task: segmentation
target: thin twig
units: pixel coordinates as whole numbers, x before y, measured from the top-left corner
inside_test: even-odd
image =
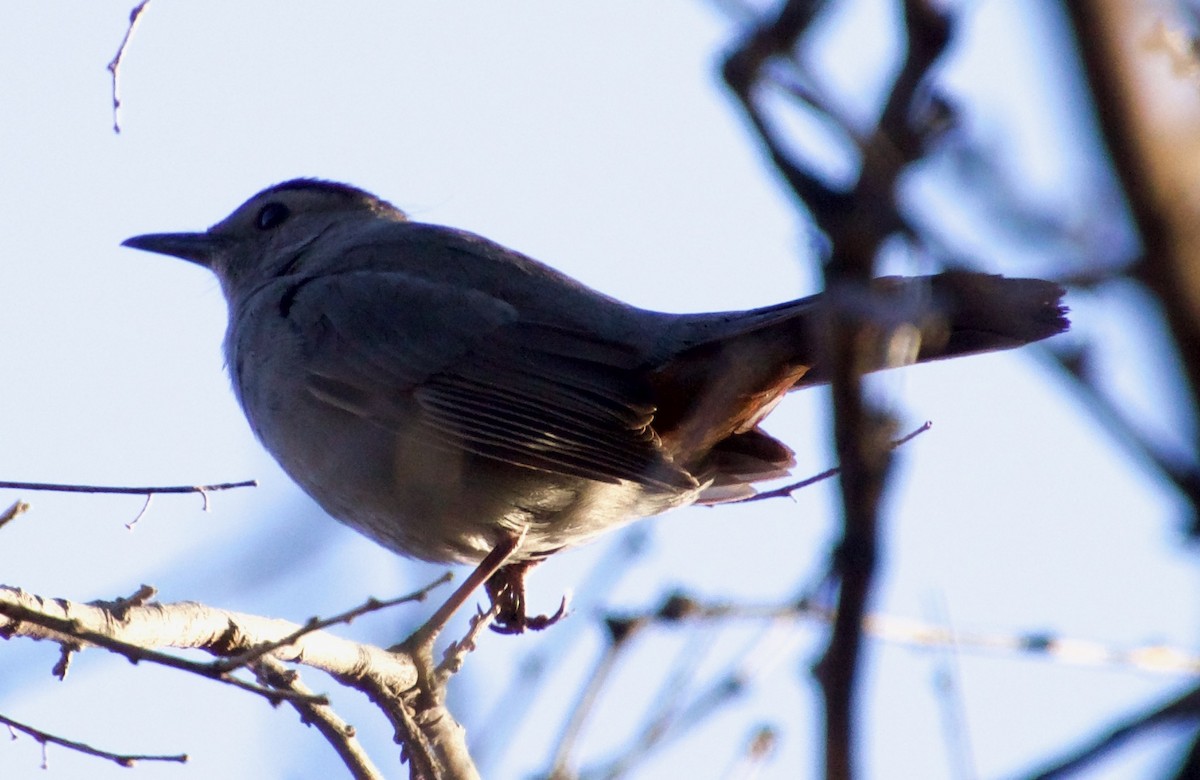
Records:
[[[330,744],[356,780],[383,780],[384,776],[373,763],[355,736],[355,729],[344,721],[327,705],[314,704],[298,699],[289,699],[289,703],[299,715],[302,723],[314,726]],[[260,682],[274,689],[282,689],[304,696],[313,696],[314,692],[299,681],[299,675],[276,659],[262,656],[254,661],[254,671]]]
[[[10,729],[30,736],[44,747],[50,743],[81,753],[108,760],[124,767],[132,767],[139,761],[186,763],[189,759],[187,754],[166,755],[146,754],[122,754],[95,748],[87,744],[57,736],[12,719],[0,714],[0,721]],[[42,763],[45,764],[45,756]]]
[[[437,751],[418,721],[417,714],[408,701],[402,699],[392,711],[397,716],[399,729],[403,737],[404,747],[401,759],[407,761],[412,768],[412,777],[422,779],[437,780],[444,776],[439,770],[436,757]]]
[[[132,531],[136,525],[146,514],[155,494],[172,494],[197,493],[201,495],[203,502],[202,511],[209,511],[209,492],[221,491],[245,487],[256,487],[258,483],[255,479],[244,481],[197,486],[157,486],[149,487],[105,486],[11,481],[0,481],[0,489],[11,489],[52,492],[131,495],[145,495],[145,502],[135,517],[124,526]],[[7,521],[0,517],[0,528]],[[18,502],[24,509],[29,505]]]
[[[198,493],[202,494],[239,488],[257,486],[257,480],[248,480],[199,486],[150,486],[144,487],[106,486],[10,481],[0,480],[0,489],[10,489],[36,491],[78,493],[124,494],[131,495]]]
[[[1058,663],[1076,666],[1124,669],[1147,673],[1192,676],[1200,675],[1200,655],[1175,647],[1151,644],[1121,648],[1090,640],[1044,633],[991,632],[948,627],[943,623],[874,613],[863,617],[863,631],[874,639],[897,645],[930,648],[952,648],[962,651],[1043,658]],[[659,606],[645,612],[627,613],[609,619],[656,624],[671,624],[720,620],[768,621],[781,619],[831,621],[834,613],[810,600],[794,600],[775,603],[702,602],[676,592],[668,600],[669,608]]]
[[[597,701],[624,648],[647,622],[608,620],[609,642],[595,665],[587,682],[581,690],[556,743],[548,776],[551,780],[562,780],[573,776],[570,767],[573,757],[573,752],[587,720],[592,712]]]
[[[558,661],[566,657],[585,634],[583,621],[571,621],[558,627],[532,653],[521,660],[512,670],[509,681],[492,712],[481,721],[482,727],[474,729],[475,738],[471,751],[483,768],[492,762],[492,752],[517,746],[513,738],[527,718],[539,693],[549,679],[547,672],[554,669]],[[627,527],[616,541],[608,546],[576,589],[580,596],[575,608],[582,613],[594,613],[639,560],[645,556],[649,524],[635,524]]]
[[[582,776],[603,778],[613,780],[623,776],[635,767],[635,762],[643,760],[656,751],[694,731],[722,710],[723,706],[735,700],[755,681],[761,679],[793,654],[799,641],[798,635],[780,620],[770,624],[754,638],[738,656],[740,660],[735,668],[719,677],[692,697],[685,707],[679,708],[678,713],[652,740],[639,741],[630,752],[605,767],[580,773]]]
[[[2,528],[17,517],[26,512],[30,509],[30,504],[21,500],[17,500],[0,514],[0,528]]]
[[[114,57],[107,66],[112,78],[112,95],[113,129],[116,134],[120,134],[119,115],[119,110],[121,103],[119,97],[119,70],[124,53],[131,39],[140,17],[151,0],[142,0],[131,11],[129,15],[129,22],[122,40]]]
[[[789,497],[797,491],[838,475],[841,471],[840,467],[834,467],[800,481],[732,501],[726,502],[726,504],[739,504],[783,497]],[[925,421],[922,425],[908,434],[891,442],[891,447],[895,449],[907,443],[919,435],[931,429],[932,421]]]
[[[216,660],[210,664],[214,671],[222,674],[230,672],[240,667],[247,666],[277,649],[291,645],[305,635],[344,623],[348,624],[358,617],[405,603],[424,601],[432,590],[451,581],[454,574],[447,572],[421,589],[405,595],[385,600],[370,598],[361,605],[327,618],[312,617],[302,626],[290,634],[273,641],[262,644],[237,655]]]
[[[769,725],[762,725],[755,728],[738,756],[735,764],[725,776],[727,780],[751,780],[758,777],[775,752],[779,739],[777,729]]]
[[[934,603],[934,619],[945,627],[950,642],[938,652],[934,673],[935,699],[939,705],[939,709],[948,758],[953,776],[961,780],[971,780],[978,776],[967,721],[966,707],[960,682],[961,672],[956,629],[950,619],[949,610],[943,595],[939,592]]]
[[[1051,764],[1035,771],[1028,776],[1033,780],[1054,780],[1072,775],[1147,730],[1168,723],[1178,721],[1200,722],[1200,688],[1193,688],[1182,695],[1148,711],[1136,714],[1124,722],[1108,731],[1086,746]]]
[[[686,709],[684,705],[685,697],[695,678],[702,662],[707,658],[718,632],[714,631],[694,632],[669,667],[670,672],[664,679],[653,699],[656,711],[651,712],[644,725],[638,729],[639,735],[631,747],[622,751],[619,757],[604,771],[603,776],[608,780],[615,780],[626,775],[655,750],[672,730]]]
[[[132,531],[137,524],[147,512],[152,502],[154,494],[152,493],[147,493],[142,507],[135,517],[132,520],[125,524],[125,529]],[[205,503],[207,503],[207,498],[205,498]]]
[[[461,640],[453,641],[446,649],[443,654],[443,659],[436,669],[438,684],[445,685],[449,678],[460,671],[467,655],[476,649],[476,643],[480,634],[489,626],[499,612],[499,605],[493,603],[487,611],[477,610],[476,614],[470,619],[468,630]]]

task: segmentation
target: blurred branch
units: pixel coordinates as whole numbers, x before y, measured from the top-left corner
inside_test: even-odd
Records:
[[[861,643],[861,623],[872,586],[878,552],[878,510],[889,468],[893,419],[866,403],[861,385],[866,350],[883,335],[880,313],[868,290],[878,249],[889,235],[905,227],[894,200],[897,180],[906,166],[923,155],[927,140],[936,130],[933,111],[921,112],[922,89],[929,72],[950,41],[951,19],[926,0],[907,0],[904,5],[905,56],[874,131],[865,137],[844,124],[841,130],[858,145],[861,160],[858,179],[848,192],[827,186],[788,154],[773,124],[758,105],[756,94],[765,88],[776,87],[767,64],[782,58],[800,69],[795,50],[824,3],[809,0],[787,0],[774,17],[763,20],[742,38],[725,60],[723,75],[780,174],[829,240],[830,254],[824,269],[829,308],[826,353],[831,369],[832,416],[844,509],[843,535],[830,559],[830,579],[838,588],[836,616],[826,652],[815,669],[825,700],[825,775],[829,778],[853,778],[852,747],[861,741],[855,737],[853,711]],[[797,99],[812,105],[806,92]],[[798,94],[783,85],[783,93]]]
[[[967,708],[962,685],[958,633],[950,619],[948,606],[942,594],[938,592],[934,607],[934,617],[945,629],[950,641],[936,652],[932,679],[935,697],[938,707],[948,762],[953,777],[963,780],[979,777],[967,721]]]
[[[1161,674],[1200,676],[1200,655],[1183,649],[1159,645],[1146,645],[1135,647],[1115,647],[1095,641],[1041,632],[1020,633],[963,629],[936,622],[875,613],[863,616],[862,633],[879,641],[902,646],[1044,658],[1052,662],[1080,666],[1116,668]],[[726,621],[811,621],[830,624],[834,618],[833,612],[808,598],[791,599],[775,603],[747,603],[699,600],[685,593],[678,592],[668,596],[657,607],[643,612],[614,615],[609,618],[648,627]]]
[[[1192,535],[1200,534],[1200,463],[1188,464],[1146,435],[1134,425],[1126,410],[1117,405],[1102,389],[1097,378],[1090,371],[1087,350],[1076,353],[1061,349],[1047,350],[1053,360],[1076,380],[1073,385],[1083,405],[1104,427],[1110,436],[1150,468],[1155,470],[1173,484],[1191,505],[1193,516]]]
[[[775,603],[748,603],[700,600],[678,591],[663,598],[657,606],[643,611],[610,614],[605,620],[610,639],[576,698],[554,754],[553,769],[544,776],[552,778],[623,778],[659,750],[692,733],[737,700],[782,663],[793,662],[802,635],[796,628],[801,623],[832,624],[835,614],[810,598],[794,598]],[[1018,633],[961,629],[937,622],[879,614],[865,615],[860,629],[864,635],[889,645],[954,653],[972,653],[1045,660],[1057,664],[1194,677],[1200,673],[1200,656],[1182,649],[1157,645],[1121,648],[1087,640],[1038,632]],[[675,660],[661,664],[666,673],[643,724],[633,729],[634,737],[612,757],[576,770],[571,764],[577,742],[581,741],[586,723],[603,699],[607,682],[632,652],[636,641],[657,629],[702,632],[700,642],[687,641]],[[741,621],[765,624],[728,665],[706,675],[699,673],[702,648],[716,641],[716,633]],[[971,761],[963,755],[964,767]]]
[[[475,729],[472,753],[485,770],[494,754],[501,749],[515,747],[513,736],[528,716],[539,693],[548,684],[548,673],[555,664],[564,660],[584,635],[587,623],[583,621],[567,621],[559,625],[554,632],[547,632],[537,647],[512,668],[509,682],[499,697],[494,711],[482,719],[480,728]],[[577,595],[576,610],[584,614],[592,614],[598,611],[621,581],[645,555],[649,528],[647,524],[634,524],[627,527],[594,563],[589,573],[575,589]]]
[[[573,751],[587,720],[599,699],[610,674],[614,670],[623,650],[644,624],[639,621],[605,620],[609,640],[601,656],[593,668],[587,682],[581,690],[555,746],[550,771],[546,774],[550,780],[565,780],[573,776],[570,770]]]
[[[1090,744],[1047,766],[1033,772],[1028,777],[1032,780],[1053,780],[1066,777],[1088,766],[1133,738],[1162,725],[1182,721],[1200,722],[1200,688],[1194,688],[1184,694],[1150,710],[1133,716],[1105,733]]]
[[[616,757],[585,768],[572,775],[567,761],[558,762],[551,778],[577,777],[610,780],[626,776],[655,752],[698,729],[783,661],[793,656],[796,636],[781,631],[784,627],[780,621],[771,621],[736,656],[736,660],[693,691],[704,647],[713,642],[713,637],[686,644],[670,671],[646,725],[638,730],[630,745],[616,753]],[[658,612],[629,618],[611,617],[605,621],[616,638],[604,651],[571,713],[570,741],[577,739],[586,719],[599,702],[604,682],[633,644],[632,640],[654,625],[659,624],[678,602],[669,598]]]
[[[749,780],[758,776],[773,756],[779,740],[779,734],[774,726],[766,725],[761,725],[753,729],[737,762],[725,776],[731,780]]]
[[[1192,780],[1200,776],[1200,732],[1197,732],[1186,755],[1173,776],[1173,780]]]
[[[1200,114],[1194,79],[1152,48],[1155,30],[1162,36],[1168,9],[1111,0],[1098,0],[1089,3],[1063,2],[1064,9],[1073,27],[1101,133],[1126,197],[1143,246],[1143,254],[1131,275],[1153,293],[1162,305],[1166,323],[1175,343],[1176,359],[1183,368],[1193,415],[1200,411],[1200,266],[1194,261],[1200,254],[1200,195],[1193,171],[1200,151],[1195,141]],[[1191,503],[1193,534],[1200,534],[1200,453],[1193,449],[1191,465],[1173,465],[1160,458],[1153,459]]]

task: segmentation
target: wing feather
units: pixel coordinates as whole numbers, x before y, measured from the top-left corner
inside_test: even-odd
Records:
[[[436,446],[447,446],[513,465],[607,482],[628,481],[677,489],[697,487],[695,479],[668,459],[651,425],[655,409],[640,358],[632,348],[562,324],[524,321],[511,305],[479,292],[427,281],[399,272],[347,272],[326,276],[302,288],[292,308],[297,315],[323,300],[338,303],[307,311],[320,325],[307,331],[317,334],[306,346],[311,370],[306,380],[313,398],[363,417],[387,429],[418,435]]]

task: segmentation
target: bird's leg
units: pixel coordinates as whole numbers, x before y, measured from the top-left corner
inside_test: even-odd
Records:
[[[497,615],[491,628],[499,633],[508,634],[522,633],[526,630],[542,630],[556,623],[566,615],[568,600],[564,597],[557,611],[552,615],[527,616],[525,593],[525,575],[539,560],[526,560],[503,565],[487,579],[486,588],[493,606],[497,609]]]
[[[454,614],[480,585],[487,583],[491,594],[491,578],[503,570],[505,561],[514,553],[525,537],[524,531],[520,533],[506,534],[462,583],[426,622],[396,648],[415,652],[420,651],[431,653],[433,643]]]

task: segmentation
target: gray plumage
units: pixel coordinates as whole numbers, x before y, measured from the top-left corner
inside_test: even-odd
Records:
[[[825,379],[819,351],[822,307],[818,296],[745,312],[675,315],[642,310],[605,296],[523,255],[470,233],[411,221],[389,204],[352,186],[297,179],[262,191],[205,233],[138,235],[126,245],[189,259],[216,272],[230,308],[225,350],[234,390],[256,435],[290,475],[332,515],[399,553],[433,561],[477,562],[496,545],[502,533],[528,531],[515,559],[532,559],[585,541],[632,520],[695,502],[714,503],[751,494],[755,482],[784,475],[793,464],[791,451],[757,426],[784,393]],[[887,340],[870,369],[1018,346],[1066,329],[1061,288],[1048,282],[951,271],[931,277],[877,280],[877,290],[892,299],[905,340]]]

